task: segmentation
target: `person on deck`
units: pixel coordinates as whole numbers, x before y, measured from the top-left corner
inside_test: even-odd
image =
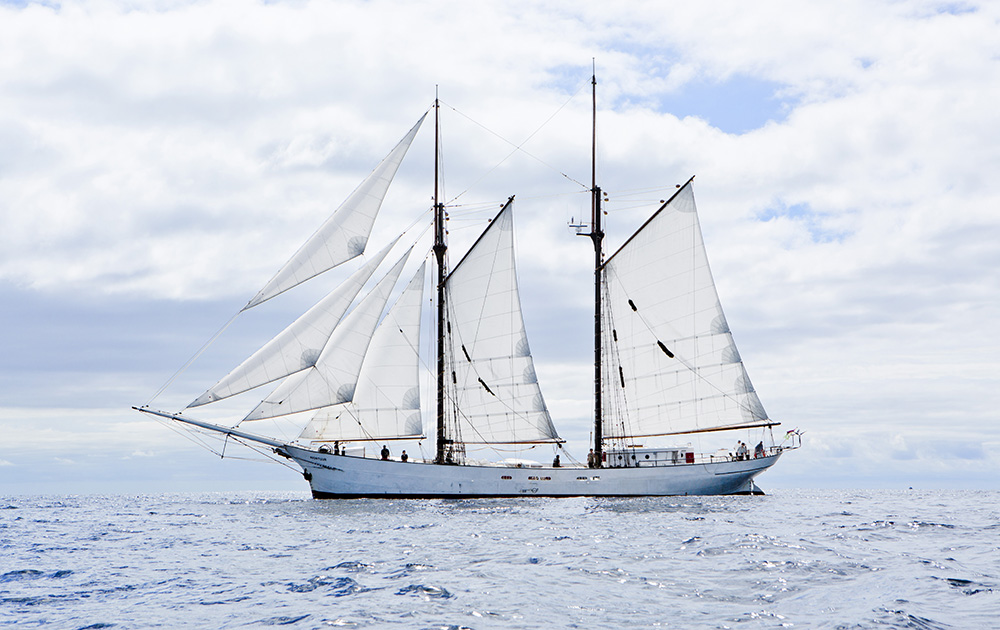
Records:
[[[400,458],[402,462],[407,462],[408,460],[408,456],[405,450],[403,450]]]
[[[556,454],[552,464],[553,467],[561,467],[560,455]]]
[[[739,441],[736,452],[736,461],[742,461],[748,459],[749,452],[747,446],[741,441]]]
[[[596,468],[596,457],[593,449],[590,449],[587,458],[587,464],[588,468]]]
[[[765,457],[765,450],[762,441],[755,447],[754,458],[761,458]]]
[[[381,459],[384,460],[388,460],[390,455],[390,452],[388,448],[384,445],[381,451]]]

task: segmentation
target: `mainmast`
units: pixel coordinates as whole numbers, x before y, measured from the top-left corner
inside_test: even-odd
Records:
[[[445,348],[446,320],[445,287],[446,269],[445,256],[447,249],[445,238],[445,221],[443,205],[439,200],[439,171],[440,155],[439,100],[436,95],[434,104],[435,116],[434,177],[434,195],[433,199],[435,238],[433,249],[437,263],[437,301],[436,352],[437,364],[436,369],[437,379],[436,416],[436,452],[435,463],[441,464],[446,462],[446,455],[450,441],[446,438],[445,415]]]
[[[603,250],[602,249],[604,233],[602,227],[601,189],[596,184],[596,144],[597,140],[596,127],[596,68],[592,78],[592,105],[593,109],[592,122],[592,217],[590,237],[594,245],[595,253],[595,297],[594,340],[595,363],[594,392],[595,415],[594,442],[595,466],[601,467],[603,458],[602,407],[602,279]]]

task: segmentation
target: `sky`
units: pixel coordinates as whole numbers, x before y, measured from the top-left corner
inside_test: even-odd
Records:
[[[691,174],[710,260],[730,326],[769,417],[804,432],[804,444],[757,481],[769,492],[789,488],[999,488],[1000,480],[1000,248],[1000,6],[984,2],[688,2],[388,1],[83,1],[0,3],[0,494],[40,494],[307,489],[300,475],[230,443],[224,460],[186,433],[134,412],[132,404],[179,410],[288,322],[310,297],[291,294],[272,309],[240,318],[159,397],[156,392],[232,317],[431,106],[437,89],[441,101],[445,198],[450,202],[452,250],[460,251],[508,196],[514,195],[522,302],[536,367],[554,422],[579,458],[585,455],[590,419],[592,249],[567,226],[589,214],[591,73],[598,77],[598,181],[608,195],[608,246],[612,250]],[[376,223],[373,243],[382,244],[431,205],[432,135],[428,126],[418,136]],[[336,270],[315,291],[335,285]]]

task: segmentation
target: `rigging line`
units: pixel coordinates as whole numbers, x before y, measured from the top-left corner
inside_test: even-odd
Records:
[[[276,439],[288,442],[292,442],[297,440],[303,429],[302,420],[293,420],[295,413],[286,415],[278,416],[269,419],[274,425],[272,436]],[[246,421],[245,416],[232,428],[236,428]],[[291,433],[296,435],[294,438],[284,437]]]
[[[616,366],[621,367],[622,363],[618,344],[615,339],[614,313],[611,307],[611,295],[606,281],[602,288],[605,296],[603,301],[605,321],[611,324],[610,330],[604,330],[602,336],[604,342],[610,338],[614,343],[607,344],[613,348],[612,361],[608,361],[602,367],[605,371],[604,383],[611,383],[616,381],[612,368]],[[614,393],[608,401],[609,410],[613,413],[617,412],[622,435],[627,435],[630,430],[629,425],[628,395],[624,387],[611,388]],[[605,394],[611,393],[605,390]]]
[[[433,213],[433,207],[429,207],[422,213],[404,229],[401,231],[400,236],[404,235],[421,222],[425,220],[427,215]],[[419,236],[423,236],[423,234],[430,228],[426,227],[420,232]],[[420,238],[414,240],[414,244]]]
[[[245,442],[236,436],[229,434],[223,436],[213,433],[202,432],[197,429],[177,426],[176,423],[158,418],[153,418],[158,422],[169,429],[221,458],[226,458],[225,451],[225,445],[231,439],[261,454],[277,463],[296,470],[284,462],[272,457],[258,446]],[[207,442],[202,439],[209,437],[223,441],[223,448],[221,452],[211,447]],[[229,455],[229,459],[238,459],[250,461],[262,461],[257,459],[243,458]]]
[[[357,423],[361,430],[367,437],[362,438],[360,441],[366,442],[378,442],[375,437],[364,425],[358,417],[351,413],[350,408],[346,407],[342,413],[346,413]],[[340,416],[336,417],[339,421]]]
[[[506,199],[503,200],[487,200],[473,203],[449,205],[445,207],[449,208],[449,218],[453,213],[461,216],[474,213],[489,212],[495,216],[497,207],[502,207],[506,201]]]
[[[478,212],[484,212],[503,204],[506,200],[493,200],[495,201],[479,202],[464,204],[450,204],[446,206],[450,209],[458,209],[459,212],[471,214]],[[570,192],[559,192],[555,193],[531,195],[523,194],[518,194],[517,198],[521,201],[528,200],[550,199],[572,195],[591,194],[590,190],[581,190]]]
[[[284,461],[277,459],[270,453],[266,451],[261,447],[247,442],[235,436],[232,436],[233,440],[246,447],[258,453],[267,459],[273,462],[286,467],[296,472],[300,472],[296,468]],[[250,461],[261,461],[247,458],[231,456],[230,459]]]
[[[561,466],[564,467],[583,467],[582,461],[577,459],[566,449],[564,447],[562,443],[557,443],[557,448],[561,453],[565,455],[567,460],[573,465],[571,466]]]
[[[205,439],[211,435],[214,439],[220,439],[215,434],[211,434],[194,429],[180,426],[175,422],[153,417],[156,421],[173,432],[216,455],[221,457],[221,453],[211,447]]]
[[[653,200],[649,199],[640,199],[624,201],[619,201],[617,198],[613,210],[616,212],[622,212],[639,208],[644,208],[649,206]],[[603,207],[607,208],[611,204],[607,204]],[[623,205],[627,203],[629,205]]]
[[[415,248],[417,244],[424,236],[428,232],[433,228],[433,222],[428,222],[421,230],[411,241],[409,248]],[[424,258],[425,262],[427,259],[428,253]],[[430,252],[429,248],[427,252]],[[413,227],[411,224],[411,228]]]
[[[501,201],[490,201],[478,202],[474,204],[468,204],[460,206],[449,206],[449,219],[453,219],[457,217],[463,218],[471,216],[476,216],[485,219],[494,219],[498,214],[497,208],[503,208],[510,201],[509,197]]]
[[[572,101],[588,85],[585,83],[568,99],[520,144],[516,144],[467,115],[447,103],[443,103],[453,111],[502,141],[514,147],[502,160],[485,173],[462,192],[452,198],[452,202],[463,196],[504,163],[512,156],[518,152],[522,152],[546,167],[587,190],[591,189],[577,180],[524,149],[523,146],[528,142]]]
[[[243,311],[239,311],[232,316],[209,340],[204,343],[202,347],[165,382],[149,399],[144,406],[150,406],[155,399],[160,395],[185,371],[220,337]]]
[[[519,201],[529,200],[550,199],[564,196],[585,194],[589,195],[593,191],[587,190],[580,190],[571,192],[555,193],[532,195],[523,194],[518,196]]]
[[[609,191],[609,195],[612,195],[618,197],[625,195],[654,192],[674,189],[674,186],[669,186],[666,185],[662,186],[637,188],[633,188],[613,191]]]

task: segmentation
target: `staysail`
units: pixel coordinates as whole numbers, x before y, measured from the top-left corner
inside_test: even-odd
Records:
[[[710,269],[697,214],[690,180],[641,227],[604,265],[605,293],[604,324],[604,437],[609,438],[629,438],[772,425],[748,377],[723,312]]]
[[[522,443],[559,441],[537,381],[523,321],[514,262],[512,199],[503,208],[446,280],[450,337],[449,369],[450,393],[464,443]]]
[[[351,402],[319,410],[302,432],[300,438],[316,441],[416,438],[422,437],[419,384],[419,355],[420,323],[426,262],[417,271],[403,292],[375,331],[363,362],[356,391]]]
[[[336,328],[313,366],[288,377],[247,416],[244,420],[257,420],[281,416],[352,401],[363,361],[376,326],[411,250],[407,250],[403,256],[372,290],[344,319]]]
[[[395,244],[394,240],[330,293],[188,406],[196,407],[238,394],[314,366],[336,326],[362,288]]]
[[[392,179],[426,115],[425,114],[388,155],[320,228],[300,248],[293,256],[244,308],[249,309],[307,280],[363,253],[376,217]]]

